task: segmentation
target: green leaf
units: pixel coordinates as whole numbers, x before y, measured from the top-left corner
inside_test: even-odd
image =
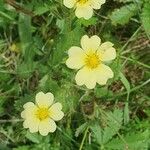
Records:
[[[23,14],[20,14],[19,17],[19,25],[18,23],[19,30],[19,34],[21,42],[22,52],[25,59],[25,61],[27,61],[28,63],[28,61],[33,59],[34,52],[33,49],[33,45],[32,30],[31,21],[31,17]]]
[[[126,5],[122,7],[119,9],[114,10],[110,16],[110,18],[112,22],[113,25],[117,25],[118,24],[123,25],[129,22],[130,18],[132,17],[137,13],[138,9],[137,5],[135,4],[129,4],[127,5]]]
[[[150,2],[146,2],[148,3],[145,3],[143,9],[142,8],[142,13],[141,18],[143,26],[145,30],[145,31],[149,37],[150,39]]]
[[[78,95],[77,90],[68,83],[64,83],[62,87],[60,87],[60,89],[56,91],[55,98],[56,100],[62,103],[63,107],[63,111],[67,113],[72,112],[74,112],[77,106],[78,102],[80,98],[79,93]]]
[[[88,125],[87,121],[86,123],[85,123],[81,125],[76,129],[75,136],[78,137],[79,135],[80,134],[84,132]]]
[[[121,81],[124,85],[128,93],[130,93],[130,88],[131,90],[130,85],[130,84],[126,77],[125,77],[123,73],[120,72],[120,77]]]
[[[41,15],[45,13],[50,10],[47,5],[42,5],[44,6],[39,5],[41,6],[36,6],[34,13],[37,15]]]
[[[27,132],[26,137],[28,139],[34,143],[35,143],[39,144],[42,138],[41,137],[38,133],[33,133]]]
[[[90,128],[94,134],[94,136],[97,142],[101,145],[102,143],[102,130],[99,123],[97,122],[96,122],[92,123],[92,125],[90,127]]]
[[[24,78],[27,78],[25,79],[29,78],[35,69],[37,64],[33,62],[31,63],[27,62],[29,63],[24,63],[24,62],[20,64],[18,64],[17,69],[17,75],[18,73],[19,77]]]
[[[100,98],[109,96],[113,96],[113,92],[108,89],[109,88],[103,87],[99,87],[94,89],[94,93],[97,98]]]
[[[41,89],[41,90],[46,92],[51,91],[55,96],[56,91],[59,90],[59,86],[56,81],[52,79],[50,75],[47,75],[43,76],[43,77],[39,82],[39,89]]]
[[[149,132],[147,129],[146,131],[141,133],[142,132],[137,133],[133,133],[131,134],[130,132],[130,135],[126,135],[124,138],[125,142],[120,139],[116,138],[111,141],[112,142],[107,143],[106,147],[111,149],[114,150],[125,150],[126,148],[130,150],[148,150],[149,136]]]
[[[112,139],[113,136],[117,134],[117,133],[121,127],[123,119],[123,114],[122,110],[116,109],[115,108],[114,112],[111,112],[107,113],[107,127],[104,128],[103,133],[103,144],[107,143],[110,139]]]
[[[85,25],[83,26],[87,27],[91,25],[95,25],[97,23],[98,19],[94,17],[93,17],[88,20],[86,20],[83,18],[77,20],[77,24],[80,26],[81,25]]]
[[[83,29],[79,27],[78,27],[73,30],[68,32],[66,31],[67,33],[59,35],[55,41],[56,44],[53,50],[52,60],[51,58],[50,60],[50,64],[54,65],[58,65],[58,64],[62,63],[63,60],[66,54],[67,57],[66,51],[67,52],[71,46],[75,46],[79,45],[81,37],[83,34]]]
[[[127,91],[127,98],[124,110],[124,122],[126,125],[129,121],[129,109],[128,104],[130,92],[130,88],[131,89],[129,81],[127,80],[123,73],[120,72],[120,77],[121,81],[124,85]]]

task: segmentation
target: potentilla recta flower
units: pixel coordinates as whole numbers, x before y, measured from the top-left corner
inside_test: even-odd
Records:
[[[114,47],[113,49],[113,44],[110,42],[106,42],[101,44],[101,39],[96,35],[93,36],[89,38],[87,35],[84,35],[81,39],[81,46],[82,48],[75,46],[71,47],[68,52],[69,57],[66,62],[66,64],[69,68],[73,69],[77,69],[79,70],[76,75],[75,78],[77,85],[82,86],[82,85],[86,85],[87,88],[92,89],[96,86],[96,82],[97,83],[101,85],[105,85],[107,81],[109,78],[113,78],[114,74],[110,67],[108,67],[105,63],[105,62],[110,61],[116,58],[116,51]]]
[[[62,107],[61,103],[57,102],[58,103],[53,103],[54,99],[54,98],[53,94],[49,92],[45,94],[42,92],[40,92],[36,94],[36,98],[35,99],[36,103],[35,104],[32,102],[28,102],[22,107],[24,107],[24,111],[22,111],[21,116],[24,120],[23,127],[25,128],[29,128],[29,131],[32,133],[38,132],[38,130],[41,135],[45,136],[50,132],[54,132],[56,129],[56,125],[55,121],[58,121],[62,119],[64,115],[64,114],[62,111]]]
[[[77,9],[75,11],[75,13],[78,18],[82,18],[83,17],[84,19],[88,19],[92,17],[93,13],[93,9],[100,9],[101,5],[105,3],[106,0],[63,0],[64,5],[69,8],[73,8]]]

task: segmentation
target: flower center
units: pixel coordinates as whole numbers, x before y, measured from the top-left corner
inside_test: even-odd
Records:
[[[89,53],[85,59],[85,63],[88,68],[93,69],[97,68],[100,63],[100,59],[98,55],[95,53],[90,53],[90,55]]]
[[[77,4],[78,3],[81,5],[85,4],[88,0],[77,0]]]
[[[39,108],[36,113],[36,115],[39,120],[43,120],[49,117],[49,112],[48,108],[46,108],[42,107],[44,108]]]

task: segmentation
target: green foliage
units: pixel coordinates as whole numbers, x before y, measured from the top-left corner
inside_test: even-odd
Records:
[[[82,34],[83,36],[83,29],[79,27],[76,28],[72,30],[69,29],[69,24],[68,27],[67,26],[63,34],[59,35],[56,38],[55,42],[56,44],[53,49],[53,55],[51,60],[50,58],[50,63],[55,66],[56,65],[60,63],[62,63],[63,59],[64,58],[67,51],[72,45],[77,46],[75,45],[79,45],[80,40]],[[69,41],[68,39],[69,36]]]
[[[63,0],[55,0],[9,1],[0,0],[0,150],[95,150],[150,150],[150,108],[150,88],[148,85],[150,82],[149,60],[150,14],[150,4],[149,0],[109,0],[101,6],[101,10],[94,10],[93,17],[88,20],[81,18],[80,19],[75,16],[75,9],[68,9],[63,4]],[[83,86],[77,86],[75,80],[76,70],[68,69],[65,63],[68,57],[68,51],[72,45],[81,47],[81,37],[86,34],[90,36],[97,35],[101,38],[101,43],[108,41],[113,43],[117,53],[116,59],[107,63],[114,73],[114,77],[108,80],[107,85],[97,85],[92,91]],[[61,121],[57,122],[57,130],[53,133],[49,133],[46,137],[42,136],[38,133],[30,133],[28,129],[23,128],[23,121],[20,114],[23,109],[23,105],[28,102],[35,102],[35,96],[38,91],[51,92],[55,95],[55,102],[60,102],[63,107],[64,117]]]
[[[68,83],[65,84],[57,90],[55,96],[57,101],[61,102],[64,107],[63,108],[64,112],[68,113],[71,112],[73,113],[75,110],[77,106],[77,102],[78,102],[80,97],[79,96],[77,92],[74,88],[75,87],[73,87]]]
[[[150,16],[149,18],[150,14],[150,2],[146,2],[144,5],[143,9],[142,10],[141,18],[143,25],[143,26],[145,30],[145,31],[150,38]]]
[[[106,114],[107,116],[107,126],[108,127],[104,128],[103,135],[103,142],[104,144],[108,142],[114,135],[116,135],[121,127],[123,119],[123,112],[121,110],[117,109],[112,113],[112,112]]]
[[[131,86],[130,88],[130,84],[124,75],[125,74],[120,73],[120,79],[123,84],[125,87],[127,91],[127,98],[124,110],[124,122],[126,125],[129,121],[129,109],[128,106],[129,108],[128,104],[130,92]]]
[[[32,43],[33,45],[32,33],[31,18],[32,17],[22,14],[20,14],[19,19],[19,23],[18,25],[19,29],[19,33],[21,44],[23,56],[25,57],[25,60],[32,59],[33,56],[32,55],[33,51],[31,47]]]
[[[106,123],[106,126],[102,128],[100,125],[101,124],[97,121],[92,123],[91,127],[90,127],[93,133],[95,138],[97,141],[101,146],[102,147],[106,144],[107,146],[107,144],[113,137],[114,136],[118,133],[121,128],[123,120],[123,112],[121,110],[117,109],[115,109],[114,112],[110,112],[106,113],[107,112],[102,112],[104,116],[104,120],[103,121],[105,125]]]
[[[103,140],[102,137],[103,139],[102,134],[102,130],[99,123],[98,122],[94,122],[91,127],[90,127],[94,135],[94,137],[96,140],[100,145],[103,144]]]
[[[126,148],[136,150],[147,150],[148,148],[149,141],[148,140],[149,135],[149,131],[146,130],[146,131],[136,134],[137,133],[131,133],[128,135],[127,135],[123,138],[124,140],[119,139],[115,139],[108,143],[106,147],[111,149],[114,150],[124,150]]]
[[[11,24],[15,23],[16,13],[13,8],[9,7],[7,7],[7,4],[6,6],[3,0],[1,0],[0,3],[0,27],[2,27],[6,28],[6,25],[10,24],[8,23],[13,23]]]
[[[124,25],[128,23],[131,18],[132,17],[137,14],[138,9],[136,4],[128,4],[126,5],[121,7],[121,8],[114,10],[110,16],[110,18],[112,22],[113,25],[118,25],[116,24]]]

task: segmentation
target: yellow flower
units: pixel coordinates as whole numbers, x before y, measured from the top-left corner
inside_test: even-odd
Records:
[[[65,6],[69,8],[74,8],[72,7],[76,8],[75,13],[78,18],[82,18],[83,17],[84,19],[88,19],[92,17],[93,13],[93,9],[100,9],[101,5],[105,3],[106,0],[64,0],[63,2]]]
[[[16,43],[13,44],[9,47],[10,51],[19,53],[20,52],[19,45],[20,44],[14,44]]]
[[[113,78],[114,74],[111,69],[111,68],[106,65],[105,66],[105,62],[115,59],[116,55],[116,51],[113,47],[113,44],[110,42],[106,42],[101,44],[101,41],[99,37],[95,35],[90,38],[86,35],[84,35],[81,39],[81,46],[82,48],[75,46],[71,47],[68,52],[69,57],[66,62],[66,64],[69,68],[74,69],[79,69],[75,77],[76,82],[79,86],[86,85],[87,88],[92,89],[96,86],[96,82],[97,83],[104,86],[109,78]]]
[[[59,102],[55,103],[53,103],[54,98],[53,94],[49,92],[49,93],[44,94],[43,92],[40,92],[36,94],[36,99],[35,97],[36,104],[35,104],[32,102],[28,102],[22,107],[24,107],[24,111],[22,111],[21,116],[25,121],[24,120],[23,127],[25,128],[29,128],[30,132],[33,133],[38,132],[38,130],[41,135],[45,136],[50,132],[54,132],[56,129],[56,125],[54,121],[57,121],[62,119],[64,115],[64,113],[60,110],[62,110],[62,106]]]

